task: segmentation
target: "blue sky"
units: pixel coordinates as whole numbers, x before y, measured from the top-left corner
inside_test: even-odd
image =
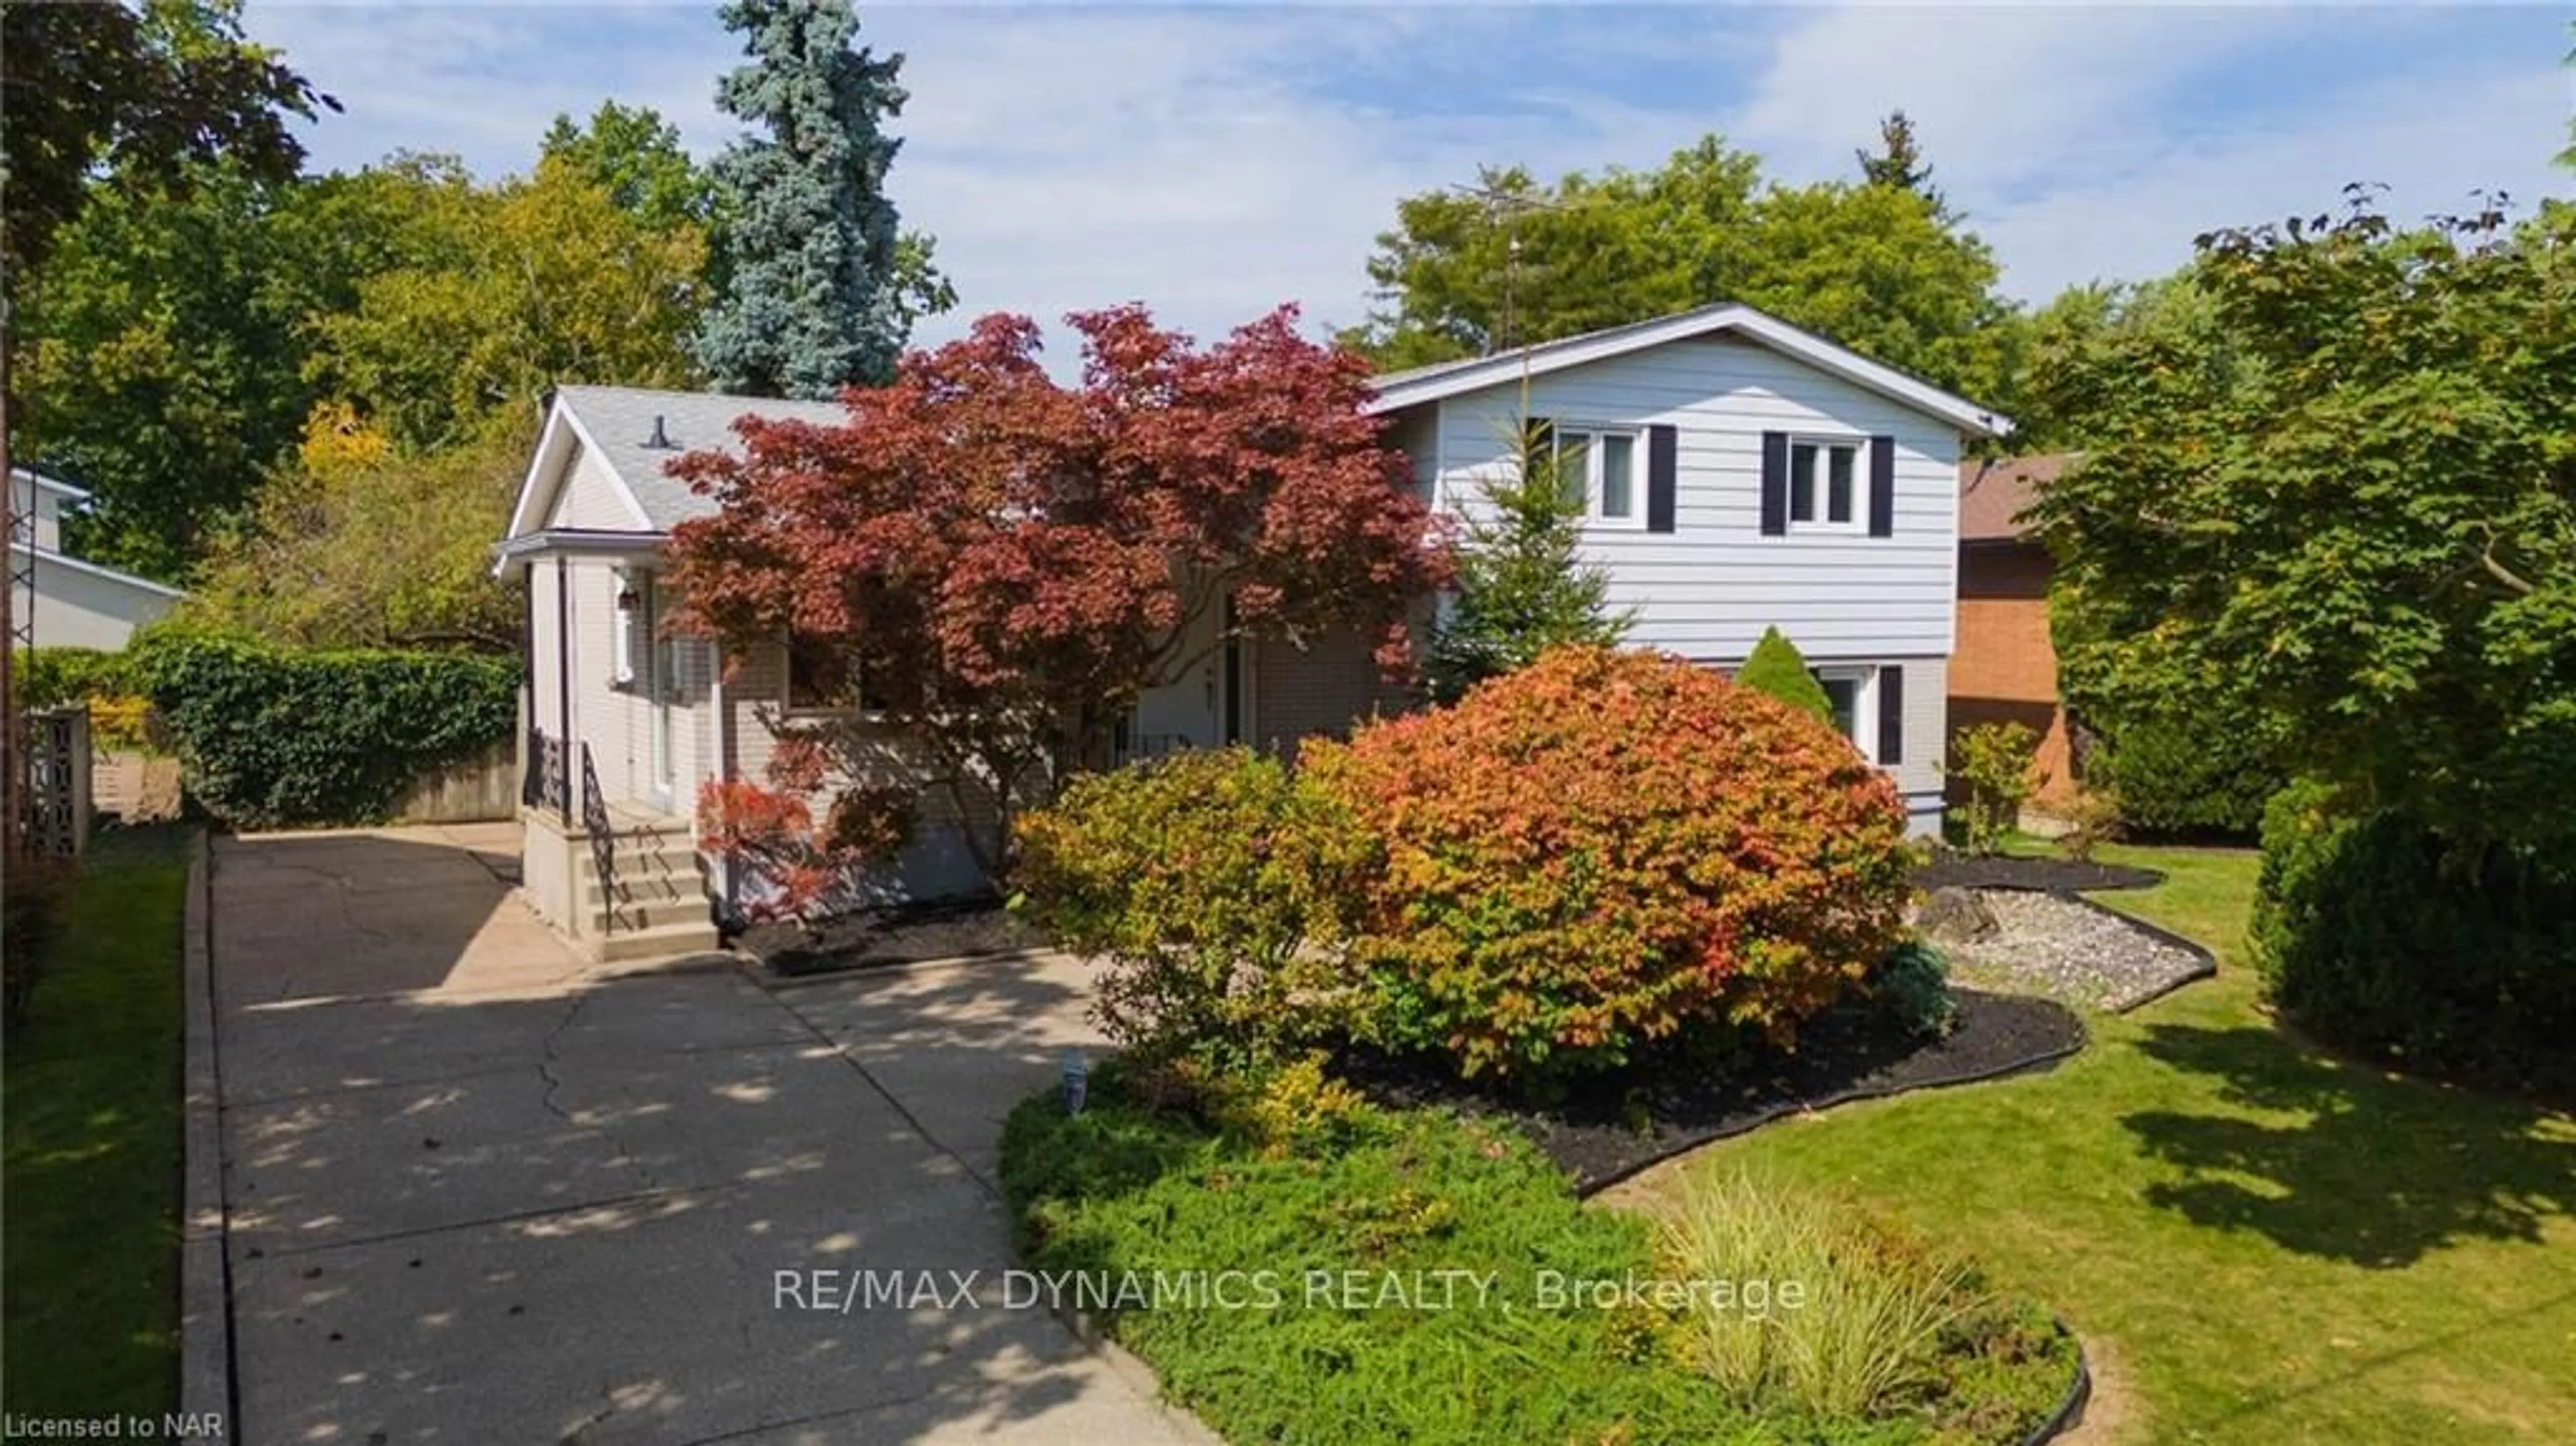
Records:
[[[2003,260],[2007,292],[2040,301],[2072,281],[2156,275],[2183,260],[2196,231],[2332,208],[2346,180],[2385,182],[2399,216],[2464,208],[2480,186],[2525,200],[2576,193],[2576,176],[2550,168],[2576,98],[2565,7],[1508,7],[862,6],[864,42],[906,54],[905,144],[890,185],[907,223],[934,233],[963,305],[915,338],[938,342],[984,310],[1039,315],[1142,298],[1163,318],[1209,336],[1291,298],[1321,323],[1356,321],[1369,305],[1363,263],[1400,195],[1472,177],[1478,163],[1525,163],[1549,176],[1568,168],[1647,167],[1711,130],[1763,156],[1770,173],[1793,182],[1847,174],[1886,109],[1909,110],[1943,187]],[[354,168],[397,148],[456,152],[483,175],[525,170],[548,120],[612,97],[661,109],[703,155],[732,134],[711,93],[740,52],[707,5],[302,5],[250,0],[246,23],[346,106],[307,135],[318,165]]]

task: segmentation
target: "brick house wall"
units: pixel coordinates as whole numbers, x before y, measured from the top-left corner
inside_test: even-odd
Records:
[[[1996,722],[2021,722],[2043,736],[2036,760],[2046,779],[2036,798],[2044,802],[2069,795],[2075,778],[2066,718],[2057,696],[2056,661],[2050,637],[2046,595],[2052,564],[2043,547],[2024,540],[1987,540],[1960,543],[1957,640],[1949,671],[1949,723],[1953,739],[1965,728]]]

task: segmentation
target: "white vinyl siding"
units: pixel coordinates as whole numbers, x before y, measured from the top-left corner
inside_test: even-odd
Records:
[[[1601,526],[1585,530],[1585,555],[1610,570],[1609,606],[1636,610],[1628,642],[1706,659],[1741,658],[1775,624],[1812,659],[1946,657],[1953,646],[1957,437],[1948,424],[1750,342],[1719,339],[1678,342],[1537,377],[1529,386],[1529,413],[1573,428],[1674,426],[1677,445],[1675,528],[1668,534]],[[1869,537],[1862,528],[1765,536],[1760,529],[1762,438],[1767,430],[1807,439],[1891,436],[1895,442],[1892,536]],[[1438,415],[1439,500],[1452,510],[1473,506],[1482,482],[1508,464],[1521,387],[1513,381],[1417,408]],[[1867,452],[1856,458],[1854,516],[1868,515]],[[1643,456],[1638,465],[1638,512],[1646,510]]]
[[[587,448],[576,447],[545,527],[576,530],[621,531],[648,530],[642,516],[627,497],[605,462]]]

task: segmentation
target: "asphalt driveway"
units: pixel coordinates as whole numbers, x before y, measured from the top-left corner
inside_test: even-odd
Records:
[[[1009,1263],[1004,1216],[989,1186],[998,1120],[1014,1101],[1052,1078],[1065,1046],[1092,1042],[1071,968],[992,964],[923,969],[770,992],[722,957],[621,973],[585,966],[508,894],[517,829],[493,825],[217,840],[212,861],[213,959],[238,1418],[235,1442],[268,1443],[1174,1442],[1192,1439],[1141,1384],[1085,1350],[1048,1314],[1004,1308],[996,1278]],[[978,1279],[979,1300],[842,1301],[831,1285],[867,1271]]]

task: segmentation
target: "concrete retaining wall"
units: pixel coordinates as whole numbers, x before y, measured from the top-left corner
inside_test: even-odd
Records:
[[[454,823],[517,819],[520,805],[520,776],[514,742],[505,739],[476,757],[417,781],[396,805],[393,823]]]

